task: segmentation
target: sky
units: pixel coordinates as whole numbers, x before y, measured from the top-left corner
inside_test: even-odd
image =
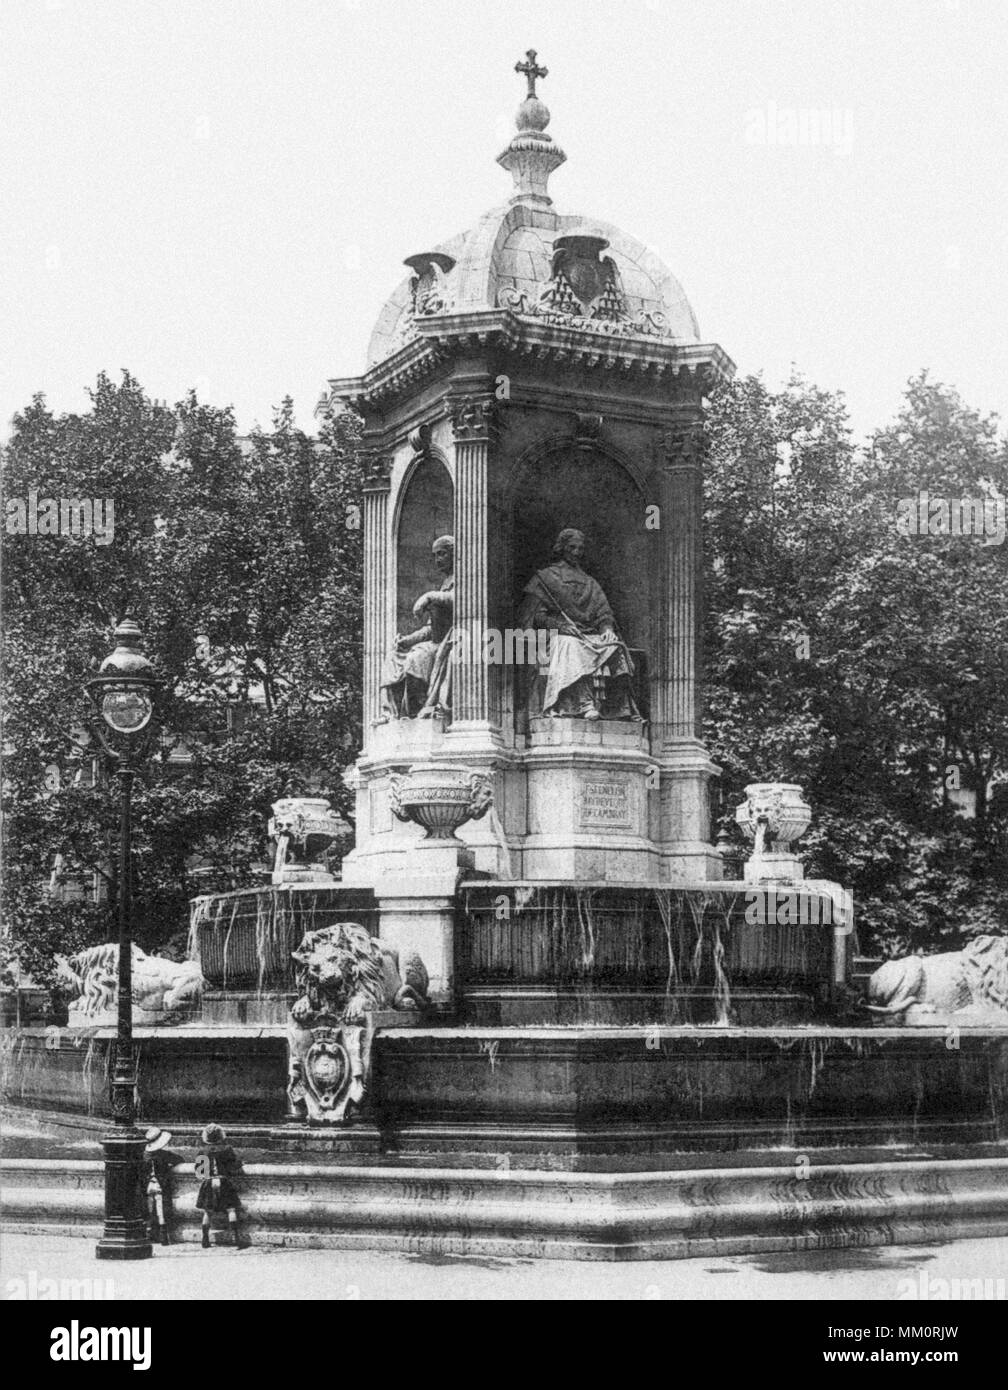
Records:
[[[998,0],[330,0],[0,0],[0,438],[9,436],[11,416],[41,390],[56,411],[83,410],[98,372],[127,368],[153,397],[175,402],[191,387],[212,404],[233,404],[241,431],[269,422],[283,396],[293,395],[299,426],[315,431],[314,408],[327,377],[362,372],[372,325],[410,255],[446,239],[510,196],[510,178],[494,161],[509,139],[525,85],[513,65],[533,45],[550,73],[539,88],[552,113],[550,132],[569,156],[549,184],[558,210],[613,221],[655,249],[684,286],[707,342],[719,342],[740,369],[780,386],[795,366],[820,387],[844,391],[859,436],[893,418],[907,379],[925,367],[983,412],[1005,410],[1008,386],[1008,5]]]

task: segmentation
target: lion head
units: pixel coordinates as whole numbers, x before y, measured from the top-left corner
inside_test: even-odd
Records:
[[[387,1008],[397,983],[387,978],[387,955],[366,929],[356,923],[342,923],[306,933],[292,957],[297,966],[296,981],[302,996],[294,1006],[295,1017],[301,1019],[321,1012],[348,1020],[361,1017],[366,1011]]]

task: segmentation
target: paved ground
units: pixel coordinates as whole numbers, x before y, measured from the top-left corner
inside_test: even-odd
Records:
[[[973,1281],[990,1280],[985,1296],[1005,1299],[1008,1280],[1008,1238],[963,1241],[937,1246],[908,1246],[829,1252],[621,1264],[349,1253],[327,1250],[216,1249],[205,1252],[193,1245],[179,1245],[137,1264],[111,1266],[93,1259],[93,1241],[78,1238],[11,1234],[0,1237],[0,1283],[4,1298],[81,1296],[84,1290],[58,1286],[61,1281],[97,1281],[99,1294],[113,1297],[151,1299],[210,1298],[459,1299],[863,1299],[958,1298],[981,1295],[982,1287]]]

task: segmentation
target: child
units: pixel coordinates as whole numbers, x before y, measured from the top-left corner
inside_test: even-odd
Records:
[[[145,1133],[145,1154],[148,1174],[147,1197],[149,1232],[152,1241],[160,1240],[161,1244],[167,1246],[169,1242],[168,1230],[171,1207],[170,1196],[170,1177],[172,1168],[183,1162],[182,1156],[167,1148],[172,1139],[171,1133],[152,1126]]]
[[[196,1175],[202,1179],[195,1208],[202,1213],[202,1249],[210,1248],[210,1227],[212,1214],[226,1211],[235,1247],[240,1247],[238,1223],[238,1195],[232,1179],[241,1173],[242,1167],[239,1159],[228,1143],[225,1131],[218,1124],[210,1124],[202,1132],[195,1167]]]

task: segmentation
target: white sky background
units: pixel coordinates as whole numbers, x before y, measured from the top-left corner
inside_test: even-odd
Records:
[[[761,370],[777,386],[795,362],[818,386],[844,389],[859,433],[889,421],[908,377],[924,365],[982,411],[1004,409],[1008,390],[1008,3],[990,0],[341,0],[0,0],[0,168],[0,431],[38,389],[58,411],[84,409],[97,372],[128,367],[152,396],[175,401],[191,386],[214,404],[233,403],[243,432],[291,393],[301,427],[314,430],[313,409],[327,376],[361,372],[371,327],[408,254],[429,249],[510,196],[511,177],[496,165],[525,87],[512,66],[533,45],[550,73],[539,89],[552,111],[550,131],[569,157],[550,182],[557,208],[612,220],[656,249],[685,287],[707,341],[719,341],[743,373]],[[767,107],[836,109],[854,123],[850,149],[760,146],[747,139],[747,119]]]

